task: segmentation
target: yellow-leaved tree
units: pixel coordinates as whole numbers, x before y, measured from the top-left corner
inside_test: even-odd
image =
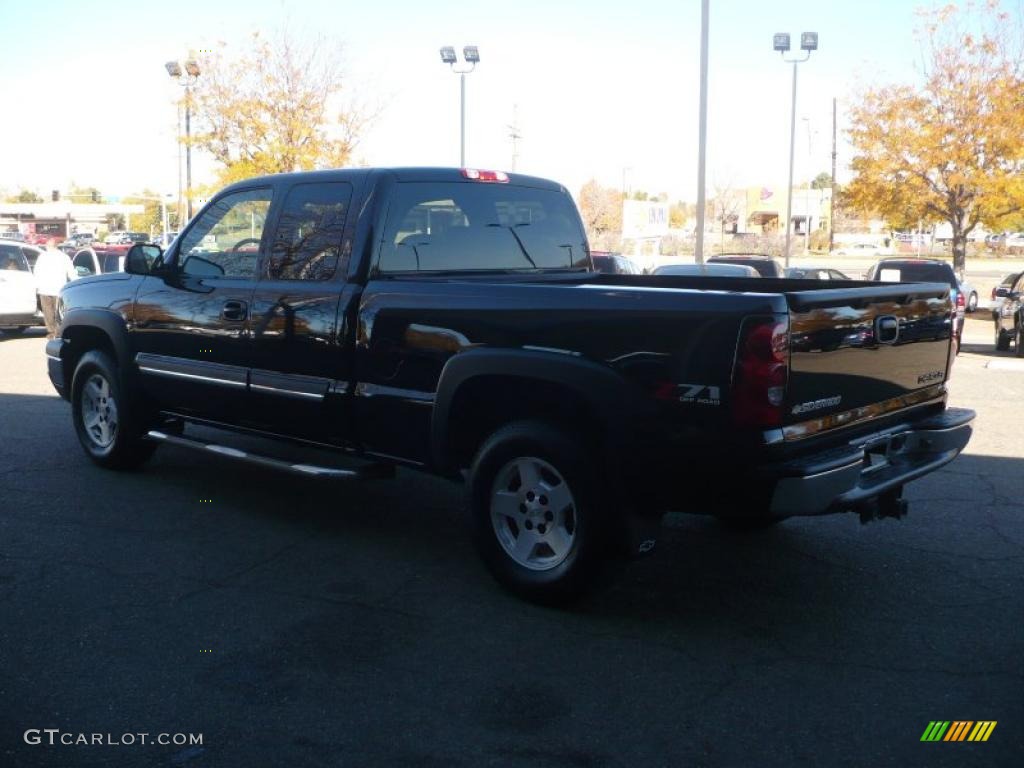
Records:
[[[304,41],[285,28],[270,39],[254,33],[249,45],[235,52],[222,42],[212,53],[200,58],[202,73],[193,87],[192,106],[197,124],[193,144],[209,152],[221,165],[218,182],[225,184],[263,174],[341,167],[351,163],[353,153],[361,134],[375,113],[355,101],[340,59],[341,43],[321,37]]]
[[[1020,19],[1001,10],[997,1],[982,5],[948,6],[922,13],[922,23],[918,31],[925,64],[919,84],[892,84],[870,88],[861,93],[850,109],[853,181],[844,189],[844,204],[855,211],[883,216],[892,223],[945,222],[951,226],[954,268],[963,269],[968,235],[980,224],[995,229],[1024,209],[1024,75]]]

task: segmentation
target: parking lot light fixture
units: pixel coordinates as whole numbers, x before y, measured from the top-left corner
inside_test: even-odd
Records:
[[[792,202],[795,142],[796,99],[797,91],[797,68],[798,64],[808,60],[812,51],[818,50],[818,36],[816,32],[803,32],[800,39],[802,57],[789,59],[785,57],[791,46],[789,33],[776,33],[773,37],[773,50],[780,53],[784,62],[793,64],[791,112],[790,146],[786,214],[786,232],[784,258],[786,268],[790,263],[790,252],[792,228]]]
[[[441,58],[443,63],[449,65],[453,73],[459,74],[460,78],[460,167],[466,167],[465,150],[465,105],[466,101],[465,80],[466,74],[472,72],[480,61],[479,50],[477,46],[463,46],[463,56],[467,66],[461,67],[456,66],[458,60],[454,46],[445,46],[440,49]]]
[[[189,58],[184,63],[184,67],[177,61],[166,62],[165,67],[170,77],[174,79],[179,85],[185,88],[186,184],[186,196],[187,220],[191,220],[193,213],[191,176],[191,131],[190,127],[191,115],[191,90],[201,72],[198,62],[194,59]],[[179,155],[179,175],[180,173],[180,153]]]

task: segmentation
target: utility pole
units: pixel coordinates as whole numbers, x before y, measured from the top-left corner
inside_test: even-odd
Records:
[[[831,190],[829,220],[829,253],[833,252],[834,244],[834,234],[835,230],[834,217],[836,189],[836,170],[837,152],[836,147],[837,125],[837,100],[835,96],[833,99],[832,122],[832,141],[831,164]]]
[[[513,116],[513,123],[507,126],[510,132],[508,135],[512,143],[512,151],[511,170],[516,172],[519,154],[518,149],[518,143],[522,136],[520,132],[518,121],[518,105],[514,103]]]

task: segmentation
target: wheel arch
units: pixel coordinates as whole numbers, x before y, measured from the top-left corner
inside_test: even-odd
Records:
[[[452,475],[469,464],[476,449],[488,435],[505,423],[529,418],[538,419],[582,430],[587,438],[595,440],[605,454],[612,444],[619,450],[628,438],[631,408],[636,399],[628,383],[613,371],[596,363],[563,353],[525,350],[487,350],[469,350],[450,359],[441,373],[431,421],[431,458],[438,471]]]
[[[65,343],[61,350],[61,355],[66,391],[70,392],[75,369],[78,362],[85,353],[91,350],[101,350],[110,355],[117,365],[122,386],[126,385],[131,360],[127,329],[121,316],[111,311],[94,309],[69,311],[62,324],[60,334]]]

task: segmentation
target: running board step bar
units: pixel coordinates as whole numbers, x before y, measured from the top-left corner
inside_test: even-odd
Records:
[[[156,430],[151,430],[145,436],[147,440],[213,453],[220,456],[305,476],[341,479],[382,479],[394,477],[394,466],[389,464],[369,464],[358,468],[348,469],[303,463],[294,463],[217,444],[196,438],[188,438],[169,434]]]

